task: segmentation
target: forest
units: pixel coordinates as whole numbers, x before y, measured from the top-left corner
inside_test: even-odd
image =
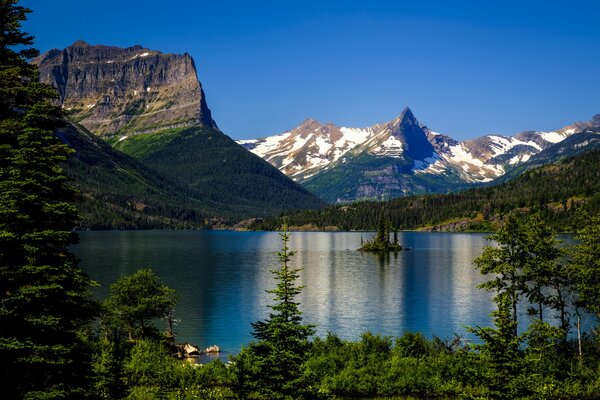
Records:
[[[258,230],[277,230],[286,220],[292,229],[308,226],[313,229],[374,230],[381,215],[391,222],[394,228],[402,230],[424,229],[433,231],[437,225],[446,226],[448,230],[461,231],[493,231],[498,229],[510,212],[515,211],[526,214],[539,213],[546,223],[563,232],[574,232],[577,228],[575,216],[579,207],[594,215],[600,214],[600,151],[593,151],[562,160],[557,163],[526,171],[522,174],[497,186],[479,187],[453,193],[402,197],[385,201],[365,201],[337,205],[317,210],[300,210],[283,214],[276,218],[267,219],[253,226]]]

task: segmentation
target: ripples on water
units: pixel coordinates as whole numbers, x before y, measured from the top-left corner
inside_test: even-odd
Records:
[[[487,242],[481,234],[399,232],[399,242],[414,249],[386,255],[357,252],[362,237],[368,240],[373,234],[352,232],[292,232],[289,248],[297,251],[290,266],[303,269],[298,283],[305,287],[299,299],[305,322],[316,325],[318,335],[334,332],[344,339],[357,339],[365,330],[395,337],[406,331],[421,332],[428,336],[452,337],[454,333],[465,334],[465,326],[490,325],[489,314],[493,308],[490,293],[477,289],[477,285],[485,280],[472,265],[472,260],[480,255]],[[275,286],[270,270],[279,267],[276,254],[281,245],[279,234],[270,232],[192,231],[109,231],[105,232],[81,232],[81,243],[74,248],[83,269],[102,285],[98,292],[99,297],[107,296],[109,285],[119,276],[132,273],[138,268],[150,266],[165,283],[176,290],[181,297],[175,316],[181,321],[177,329],[179,341],[195,343],[203,347],[216,343],[229,352],[234,352],[252,339],[250,322],[266,318],[271,295],[264,291]]]

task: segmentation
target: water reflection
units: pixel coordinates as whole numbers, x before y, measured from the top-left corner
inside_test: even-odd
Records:
[[[368,239],[369,234],[351,233],[293,232],[289,247],[297,251],[291,265],[303,269],[298,283],[306,286],[299,299],[306,322],[316,325],[320,336],[332,331],[347,339],[355,339],[366,330],[396,337],[404,331],[418,331],[430,336],[450,337],[455,333],[464,333],[464,326],[487,325],[491,322],[488,315],[492,308],[491,295],[475,287],[485,279],[472,267],[472,260],[480,254],[486,242],[481,234],[460,234],[403,232],[399,234],[400,243],[414,250],[382,255],[357,252],[362,236]],[[216,343],[226,350],[234,352],[251,339],[251,322],[266,318],[271,296],[264,292],[275,285],[270,270],[279,267],[275,253],[281,247],[278,233],[217,231],[210,232],[140,231],[136,232],[85,232],[81,234],[81,243],[73,249],[82,260],[82,267],[103,286],[97,292],[101,296],[108,294],[107,286],[119,276],[131,273],[140,267],[149,266],[170,286],[176,289],[182,298],[177,310],[179,340],[192,342],[204,347]]]

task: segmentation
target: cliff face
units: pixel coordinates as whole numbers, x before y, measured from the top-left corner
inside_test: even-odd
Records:
[[[80,40],[63,50],[53,49],[34,60],[40,70],[40,80],[57,88],[60,94],[60,103],[71,119],[81,124],[94,133],[107,138],[127,136],[174,127],[195,126],[217,127],[208,108],[203,90],[197,76],[194,62],[189,54],[167,54],[137,46],[126,48],[98,45],[92,46]]]

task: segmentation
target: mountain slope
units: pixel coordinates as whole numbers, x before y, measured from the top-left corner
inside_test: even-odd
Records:
[[[205,219],[216,211],[207,204],[193,199],[190,192],[175,182],[160,176],[157,172],[149,168],[133,158],[113,149],[107,144],[81,126],[68,124],[57,132],[57,136],[75,151],[64,165],[65,171],[81,194],[81,201],[77,204],[84,219],[80,223],[79,229],[138,229],[161,228],[200,228],[205,226]]]
[[[379,124],[366,128],[339,128],[332,124],[323,125],[313,120],[308,120],[296,129],[262,139],[238,141],[243,145],[319,195],[330,202],[361,199],[386,198],[421,193],[454,191],[478,183],[490,182],[528,160],[545,149],[564,140],[580,130],[600,125],[600,115],[588,122],[579,122],[556,131],[526,131],[513,136],[489,135],[461,142],[431,130],[417,121],[410,109],[406,108],[399,117],[386,124]]]
[[[52,50],[34,60],[40,71],[40,80],[55,86],[60,94],[60,102],[70,118],[106,140],[116,149],[136,158],[139,164],[169,183],[168,198],[172,199],[167,208],[176,205],[195,212],[193,219],[214,217],[232,222],[247,218],[271,216],[294,207],[315,208],[322,206],[323,202],[269,164],[246,150],[220,131],[213,120],[192,59],[189,55],[166,54],[138,46],[123,48],[101,45],[95,46],[79,41],[63,50]],[[117,193],[129,193],[125,181],[116,179],[114,189],[102,174],[91,174],[89,185],[95,185],[94,179],[104,179],[94,197],[115,197]],[[99,158],[116,156],[103,145],[87,147],[91,155],[95,149]],[[101,208],[96,207],[97,213],[105,213]]]
[[[554,163],[566,158],[572,157],[579,154],[600,149],[600,128],[588,128],[583,131],[572,135],[562,141],[555,144],[532,156],[528,161],[518,165],[496,180],[491,184],[504,182],[517,176],[527,170],[549,164]]]
[[[244,149],[218,130],[206,127],[192,127],[186,129],[154,134],[137,135],[129,140],[117,143],[116,148],[134,156],[146,165],[189,189],[196,196],[222,212],[238,219],[273,215],[294,208],[319,208],[325,204],[310,192],[291,180],[278,170],[265,161]]]
[[[529,170],[509,181],[496,186],[475,188],[455,193],[404,197],[382,202],[366,201],[343,205],[332,206],[318,211],[300,211],[289,213],[285,217],[290,225],[295,226],[309,225],[320,228],[335,226],[344,230],[371,230],[376,228],[379,217],[383,214],[397,229],[408,229],[425,228],[429,230],[491,230],[497,228],[507,214],[512,211],[526,212],[539,211],[547,223],[556,228],[566,231],[572,231],[575,227],[576,221],[574,217],[578,208],[585,208],[593,215],[600,214],[600,149],[578,155],[552,164]],[[282,216],[255,226],[259,229],[275,229],[282,224]]]

